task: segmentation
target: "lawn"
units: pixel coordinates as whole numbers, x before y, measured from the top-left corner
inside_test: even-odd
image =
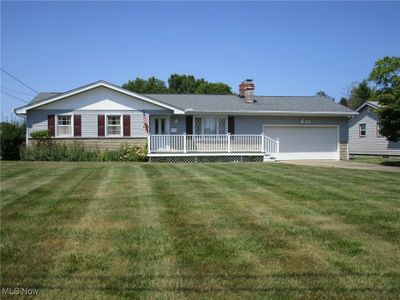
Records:
[[[397,298],[400,292],[400,175],[373,171],[306,167],[275,163],[221,164],[178,164],[3,162],[1,168],[1,287],[34,287],[39,289],[39,298],[45,299],[102,298],[106,299],[133,297],[180,299],[247,298],[255,299],[268,298],[339,298]]]
[[[388,166],[393,166],[400,167],[400,157],[385,157],[387,158],[380,156],[358,156],[351,159],[350,162],[354,162],[369,163]]]

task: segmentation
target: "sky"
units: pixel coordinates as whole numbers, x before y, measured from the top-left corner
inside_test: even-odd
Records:
[[[1,1],[1,67],[37,91],[66,91],[102,79],[118,85],[137,77],[155,76],[166,81],[171,73],[190,74],[213,82],[217,81],[227,83],[237,92],[239,81],[249,78],[255,79],[255,95],[312,95],[321,90],[338,100],[346,94],[350,85],[368,77],[376,60],[385,56],[400,56],[400,2],[184,2],[11,2]],[[1,119],[11,119],[13,109],[32,99],[35,93],[1,72]]]

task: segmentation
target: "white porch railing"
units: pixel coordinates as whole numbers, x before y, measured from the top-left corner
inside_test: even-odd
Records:
[[[248,153],[252,153],[279,154],[279,139],[275,140],[262,134],[260,135],[243,135],[237,134],[233,135],[229,134],[215,135],[148,135],[148,153],[229,153],[233,152]]]

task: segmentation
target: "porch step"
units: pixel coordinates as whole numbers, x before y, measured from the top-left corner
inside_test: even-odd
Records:
[[[264,155],[263,162],[274,162],[278,161],[276,157],[272,155]]]

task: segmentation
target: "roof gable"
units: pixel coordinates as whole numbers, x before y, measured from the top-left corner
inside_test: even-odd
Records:
[[[64,99],[99,87],[103,87],[123,94],[134,98],[139,99],[163,108],[172,110],[176,114],[183,114],[184,112],[180,109],[171,105],[167,104],[140,94],[129,91],[120,87],[104,81],[99,81],[77,88],[61,94],[56,93],[48,98],[41,97],[44,93],[38,95],[28,104],[24,106],[15,109],[16,114],[26,114],[27,110],[33,109],[39,107]]]
[[[377,109],[381,107],[378,102],[374,101],[367,101],[365,102],[356,109],[357,112],[361,111],[363,109],[367,106],[371,107],[372,108]]]

